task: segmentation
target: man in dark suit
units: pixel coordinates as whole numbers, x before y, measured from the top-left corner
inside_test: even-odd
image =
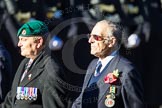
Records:
[[[48,52],[47,48],[45,46],[47,40],[48,32],[48,27],[41,21],[35,20],[26,23],[20,28],[17,34],[18,38],[19,38],[18,47],[20,47],[21,53],[21,55],[25,57],[25,59],[23,60],[18,68],[17,72],[14,79],[11,91],[10,91],[6,97],[4,103],[0,104],[0,108],[65,108],[67,105],[67,98],[65,101],[66,91],[63,87],[64,81],[64,74],[61,67],[57,64],[54,58],[52,58]]]
[[[143,97],[143,90],[142,83],[140,75],[136,70],[132,63],[127,60],[121,56],[119,55],[118,51],[120,47],[122,34],[122,28],[120,25],[110,21],[103,20],[103,21],[98,22],[94,27],[90,35],[89,42],[91,45],[91,54],[99,58],[92,61],[89,66],[85,77],[83,86],[82,91],[80,95],[75,101],[73,104],[72,108],[125,108],[143,108],[145,107]]]

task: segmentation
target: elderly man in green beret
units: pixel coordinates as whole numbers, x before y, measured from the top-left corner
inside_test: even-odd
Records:
[[[0,108],[63,108],[67,107],[67,99],[66,101],[63,99],[67,98],[65,94],[67,94],[67,90],[63,87],[65,79],[64,81],[63,79],[64,73],[62,69],[51,56],[47,53],[45,45],[46,45],[47,38],[48,34],[48,27],[41,21],[35,20],[26,23],[19,29],[17,35],[19,39],[18,46],[18,48],[19,46],[21,51],[21,55],[25,57],[18,68],[17,72],[14,79],[11,90],[6,97],[4,102],[0,105]]]

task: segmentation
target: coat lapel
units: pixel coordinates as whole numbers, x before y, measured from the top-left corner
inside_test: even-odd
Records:
[[[110,85],[109,84],[105,84],[104,79],[105,76],[110,72],[111,72],[117,68],[117,65],[120,59],[120,57],[118,54],[115,58],[114,56],[114,60],[113,58],[111,62],[110,63],[110,64],[107,65],[103,71],[103,73],[101,77],[97,83],[97,85],[99,89],[99,97],[98,101],[102,100],[101,99],[107,91],[107,89],[108,89]]]
[[[22,63],[21,65],[20,63],[20,65],[15,76],[17,76],[14,80],[13,86],[17,87],[18,86],[22,75],[25,67],[25,63],[26,64],[28,60],[26,58]]]
[[[12,97],[16,96],[17,87],[19,86],[19,83],[23,72],[25,67],[26,62],[27,64],[28,59],[26,59],[23,61],[22,62],[19,67],[15,76],[17,77],[15,78],[14,79],[12,86],[13,91],[15,91],[14,94],[14,96]],[[12,98],[14,99],[16,98],[14,98]]]
[[[86,79],[84,85],[83,86],[83,90],[85,90],[88,85],[89,82],[93,74],[94,74],[95,68],[97,64],[98,59],[95,59],[90,65],[87,71],[85,79]]]

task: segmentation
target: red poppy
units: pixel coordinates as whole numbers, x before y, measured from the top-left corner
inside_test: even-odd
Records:
[[[105,75],[104,82],[107,83],[112,84],[116,82],[118,78],[119,77],[116,77],[113,73],[109,73],[109,75],[108,73],[106,77]]]

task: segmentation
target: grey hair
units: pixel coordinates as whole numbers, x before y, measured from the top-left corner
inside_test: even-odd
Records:
[[[112,34],[111,35],[115,37],[117,41],[118,46],[122,45],[121,44],[123,33],[123,26],[119,23],[114,22],[112,21],[106,20],[106,21],[108,25],[108,26],[112,27]]]

